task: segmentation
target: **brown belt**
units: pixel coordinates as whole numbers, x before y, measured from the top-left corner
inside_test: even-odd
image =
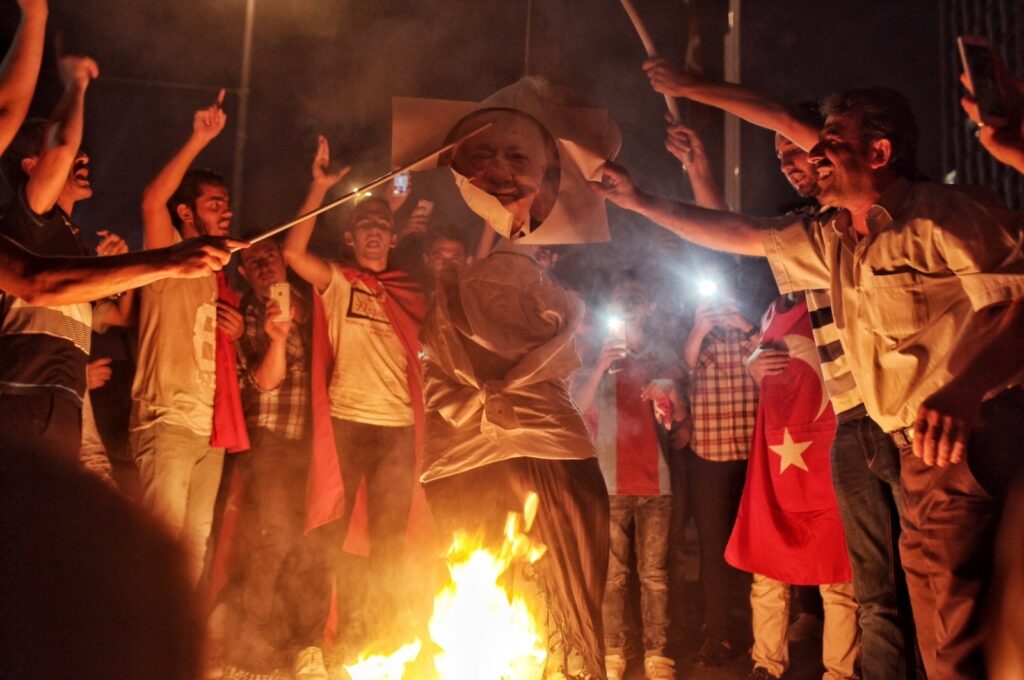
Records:
[[[912,446],[915,434],[913,427],[906,427],[889,433],[889,434],[896,446],[900,449],[908,448]]]

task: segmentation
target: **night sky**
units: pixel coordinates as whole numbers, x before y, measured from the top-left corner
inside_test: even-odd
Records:
[[[391,96],[480,99],[523,75],[527,0],[257,0],[250,113],[241,217],[235,229],[250,234],[292,214],[303,197],[317,131],[326,133],[336,154],[354,166],[353,180],[374,178],[388,169]],[[85,148],[92,158],[95,195],[74,212],[86,234],[110,228],[139,245],[139,198],[144,185],[189,134],[192,111],[212,101],[214,87],[238,87],[245,0],[56,0],[51,3],[50,34],[62,28],[69,49],[93,55],[102,71],[88,93]],[[742,12],[742,82],[796,101],[817,98],[839,88],[879,84],[900,89],[912,99],[921,129],[920,166],[930,177],[939,178],[939,25],[934,0],[744,0]],[[532,0],[531,71],[580,90],[610,111],[623,130],[622,161],[640,184],[666,194],[689,195],[676,163],[663,149],[663,100],[649,89],[640,67],[645,54],[618,0]],[[794,199],[779,173],[769,132],[743,126],[743,209],[754,214],[774,214]],[[664,56],[681,60],[686,41],[684,0],[635,0]],[[708,76],[720,76],[727,3],[722,0],[698,1],[701,55]],[[230,176],[235,143],[237,98],[228,94],[228,130],[200,157],[200,163]],[[715,167],[721,168],[721,114],[690,106],[687,117],[703,133]],[[49,52],[32,113],[46,115],[60,94]],[[649,228],[640,219],[612,209],[612,227],[622,242]],[[10,36],[17,13],[14,1],[3,0],[3,29]],[[117,78],[194,84],[208,89],[190,89],[121,81]]]

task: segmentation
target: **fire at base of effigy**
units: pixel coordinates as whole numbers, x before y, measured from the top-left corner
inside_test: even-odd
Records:
[[[355,663],[343,667],[352,680],[414,680],[406,671],[423,654],[431,654],[436,680],[541,680],[547,659],[547,638],[542,617],[521,595],[513,595],[503,582],[511,570],[535,564],[545,554],[546,548],[531,541],[528,535],[538,508],[538,497],[531,493],[525,501],[523,513],[508,513],[502,546],[496,552],[485,547],[480,537],[461,532],[455,535],[445,557],[449,580],[434,599],[433,611],[427,626],[431,640],[425,645],[418,639],[403,645],[390,655],[362,655]],[[420,674],[415,680],[425,680]]]

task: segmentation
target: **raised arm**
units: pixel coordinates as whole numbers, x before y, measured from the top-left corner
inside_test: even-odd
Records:
[[[49,306],[88,302],[169,277],[192,278],[203,276],[220,269],[229,261],[232,249],[246,246],[246,242],[210,237],[189,240],[171,248],[106,257],[40,257],[5,237],[0,237],[0,289],[32,304]]]
[[[653,87],[657,92],[670,96],[685,98],[724,110],[752,124],[772,130],[791,140],[807,152],[819,142],[819,127],[802,119],[798,108],[785,103],[767,94],[736,84],[706,80],[688,73],[678,71],[669,66],[666,60],[659,58],[645,60],[643,67]]]
[[[290,229],[284,243],[283,251],[287,264],[301,277],[322,292],[330,283],[332,274],[330,265],[307,248],[316,222],[316,218],[308,218]],[[312,165],[312,179],[305,199],[298,212],[299,215],[315,210],[322,204],[329,190],[350,172],[350,167],[346,166],[333,173],[329,172],[330,160],[329,146],[325,137],[320,134],[316,153]]]
[[[777,221],[753,218],[737,213],[712,210],[673,200],[650,195],[638,190],[623,168],[607,163],[604,169],[602,182],[591,184],[597,192],[621,207],[637,212],[686,240],[705,247],[736,254],[762,257],[766,255],[763,239],[763,232],[770,227],[779,226]]]
[[[64,86],[64,92],[48,122],[42,146],[25,188],[26,203],[36,215],[48,213],[56,203],[66,183],[73,166],[81,144],[84,124],[85,93],[92,79],[99,76],[98,65],[89,57],[61,54],[58,43],[58,70]]]
[[[21,22],[6,56],[0,66],[0,154],[4,151],[17,133],[26,116],[34,93],[42,58],[48,9],[46,0],[19,0],[22,13]]]
[[[717,210],[728,210],[729,208],[713,175],[712,170],[701,140],[695,131],[680,123],[669,123],[666,143],[666,148],[681,164],[682,169],[689,179],[694,195],[694,201],[698,206]]]
[[[161,248],[173,245],[176,231],[167,205],[194,161],[205,147],[220,134],[226,124],[226,115],[221,107],[226,92],[222,89],[213,105],[194,113],[192,132],[187,141],[161,170],[145,189],[142,197],[143,241],[145,249]]]

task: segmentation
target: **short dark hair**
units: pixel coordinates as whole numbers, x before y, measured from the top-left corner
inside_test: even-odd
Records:
[[[468,255],[470,251],[469,241],[464,230],[452,224],[445,224],[432,227],[427,231],[424,240],[424,252],[428,253],[434,244],[440,240],[446,240],[458,242],[462,245]]]
[[[13,190],[28,181],[28,177],[21,165],[24,158],[38,156],[42,148],[48,123],[47,119],[39,118],[31,118],[24,122],[0,159],[0,167],[6,180]]]
[[[181,183],[168,202],[168,208],[171,215],[172,222],[176,228],[181,228],[182,222],[177,213],[177,207],[183,204],[195,211],[196,201],[203,191],[203,186],[213,186],[227,189],[227,182],[221,174],[209,169],[198,168],[188,170],[183,178]]]
[[[376,195],[372,195],[361,199],[357,202],[350,215],[345,227],[345,231],[351,231],[357,218],[360,214],[360,210],[363,206],[376,203],[381,205],[386,209],[392,220],[392,225],[394,225],[394,219],[389,202],[384,197]]]
[[[857,117],[866,140],[888,139],[892,146],[892,154],[888,167],[890,171],[901,177],[915,179],[921,176],[916,166],[917,134],[916,121],[908,99],[898,91],[889,88],[876,86],[868,88],[848,90],[831,95],[822,102],[821,113],[826,117],[837,115],[851,115]]]

